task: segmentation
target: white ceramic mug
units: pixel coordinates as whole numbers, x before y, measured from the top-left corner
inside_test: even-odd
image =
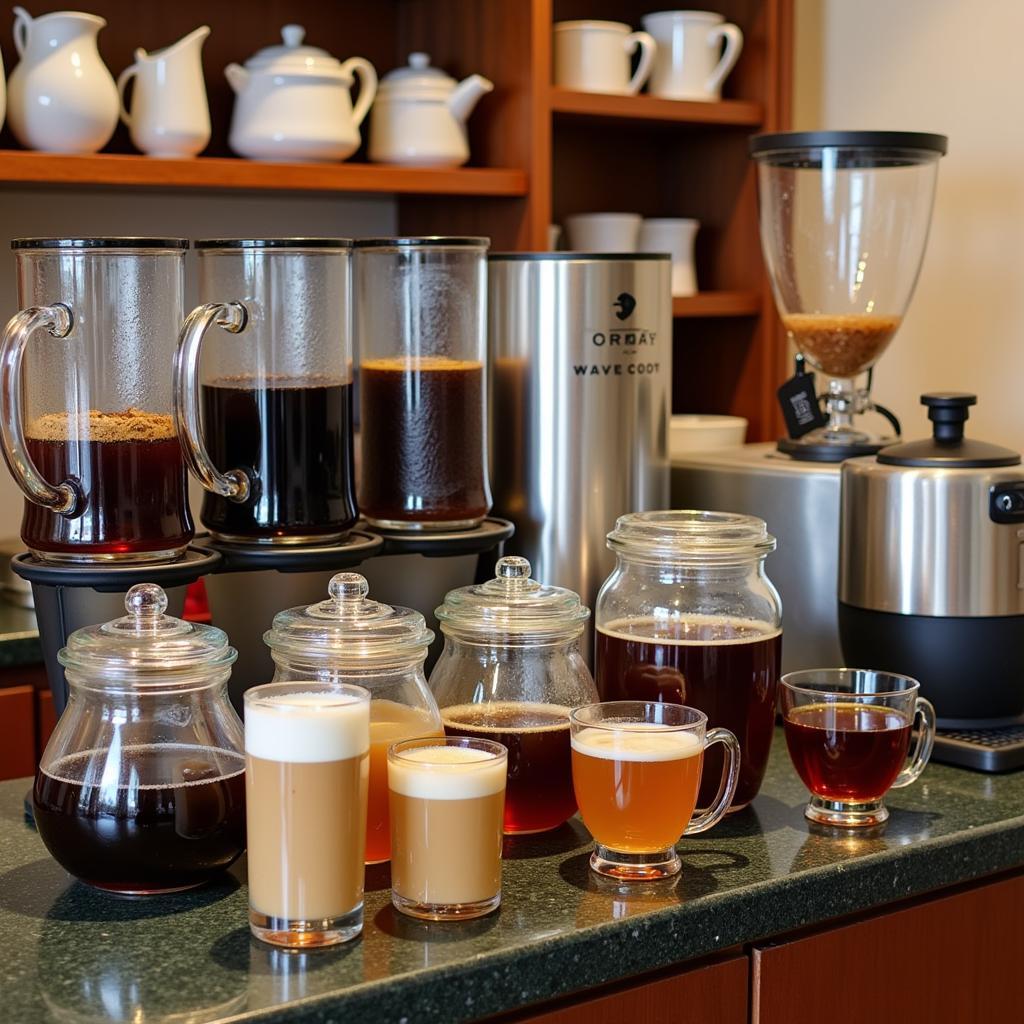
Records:
[[[553,252],[558,250],[562,233],[562,227],[557,224],[550,224],[548,227],[548,249]]]
[[[722,83],[735,65],[742,51],[743,35],[737,25],[725,23],[723,15],[702,11],[664,11],[643,16],[643,26],[654,38],[657,45],[649,92],[659,97],[684,100],[713,101],[720,99]]]
[[[629,253],[637,251],[638,240],[642,217],[635,213],[586,213],[565,217],[565,228],[570,249],[579,252],[604,253]]]
[[[692,296],[698,292],[694,253],[696,235],[700,225],[698,220],[684,218],[656,218],[644,220],[640,226],[638,252],[669,252],[672,258],[671,291],[673,297]]]
[[[631,32],[628,25],[616,22],[588,20],[560,22],[554,25],[554,84],[561,87],[581,91],[632,95],[638,93],[649,77],[655,56],[656,44],[648,32]],[[631,57],[639,48],[640,54],[636,71],[631,75]]]

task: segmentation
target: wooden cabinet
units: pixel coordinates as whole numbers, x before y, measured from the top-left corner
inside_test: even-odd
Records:
[[[34,689],[30,684],[0,689],[0,780],[20,777],[34,774],[36,766],[36,701]]]

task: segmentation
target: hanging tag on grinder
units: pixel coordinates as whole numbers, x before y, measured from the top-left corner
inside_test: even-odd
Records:
[[[815,389],[814,375],[806,370],[804,357],[797,354],[795,375],[778,388],[777,394],[786,424],[788,437],[798,439],[813,430],[826,425],[826,419],[822,412]]]

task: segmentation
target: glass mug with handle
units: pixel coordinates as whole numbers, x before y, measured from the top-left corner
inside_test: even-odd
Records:
[[[681,705],[636,701],[615,701],[581,707],[570,714],[573,780],[581,817],[596,841],[589,865],[596,873],[629,880],[652,880],[677,875],[682,865],[674,846],[681,837],[707,831],[723,818],[734,796],[739,777],[740,747],[735,735],[725,728],[707,729],[708,717],[698,710]],[[719,788],[711,806],[694,817],[706,748],[720,742],[726,751]]]
[[[801,671],[781,677],[781,707],[786,741],[796,772],[812,794],[804,815],[811,821],[829,826],[870,827],[884,823],[890,815],[882,800],[889,789],[907,787],[919,778],[929,759],[935,738],[936,718],[932,703],[919,696],[919,682],[907,676],[871,670],[838,668]],[[916,717],[921,723],[909,766],[907,760]]]

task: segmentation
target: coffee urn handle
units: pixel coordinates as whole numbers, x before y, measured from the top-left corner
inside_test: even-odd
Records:
[[[202,343],[207,330],[214,324],[233,334],[243,331],[248,321],[246,306],[238,302],[204,304],[193,309],[183,324],[174,361],[174,409],[176,429],[184,457],[191,471],[207,490],[237,502],[244,502],[250,494],[250,481],[246,472],[238,468],[222,472],[213,464],[202,437],[199,397],[200,390],[199,371]]]

